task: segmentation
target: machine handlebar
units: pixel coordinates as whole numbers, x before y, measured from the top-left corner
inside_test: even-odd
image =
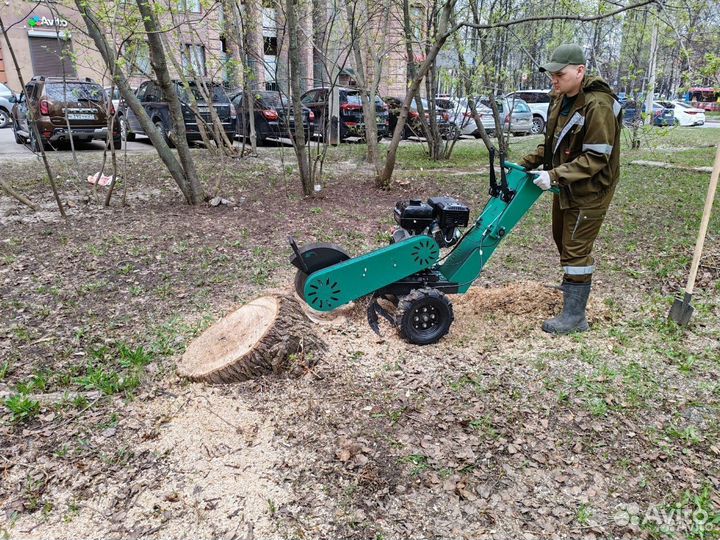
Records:
[[[533,171],[526,171],[524,168],[517,164],[505,161],[501,164],[506,168],[515,170],[526,173],[532,177],[537,176],[531,172]],[[549,189],[549,191],[555,194],[559,194],[559,187],[554,186]]]

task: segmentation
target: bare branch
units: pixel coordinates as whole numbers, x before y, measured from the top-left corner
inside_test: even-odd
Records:
[[[498,28],[508,28],[513,26],[530,22],[547,21],[556,20],[586,22],[590,22],[607,18],[614,16],[622,12],[652,4],[658,3],[658,0],[642,0],[644,1],[622,7],[608,13],[591,16],[569,15],[553,15],[521,18],[489,24],[478,24],[470,22],[463,22],[459,23],[449,30],[448,35],[463,27],[468,27],[483,30]]]

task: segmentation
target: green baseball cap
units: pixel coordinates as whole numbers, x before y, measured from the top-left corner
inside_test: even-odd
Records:
[[[586,62],[585,56],[581,47],[575,44],[563,44],[554,51],[549,62],[543,64],[539,67],[539,71],[543,72],[547,71],[552,73],[560,71],[568,65],[584,65]]]

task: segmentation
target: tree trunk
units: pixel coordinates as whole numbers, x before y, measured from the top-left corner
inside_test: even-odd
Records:
[[[95,43],[107,67],[114,75],[122,97],[138,119],[144,132],[148,135],[156,151],[182,192],[188,204],[193,204],[191,191],[184,171],[167,144],[157,130],[133,91],[124,73],[116,61],[115,53],[105,37],[105,31],[101,27],[84,0],[75,0],[75,4],[83,18],[88,29],[88,33]]]
[[[222,0],[223,30],[227,53],[227,77],[230,88],[235,88],[244,83],[243,76],[243,69],[244,65],[241,55],[242,46],[240,30],[235,14],[235,0]]]
[[[327,9],[327,0],[312,0],[313,36],[313,77],[315,86],[325,86],[326,79],[325,74],[326,51],[325,47],[326,43]]]
[[[185,173],[191,204],[197,204],[203,201],[204,196],[190,152],[186,134],[184,118],[181,105],[174,84],[171,79],[167,65],[164,49],[160,35],[160,28],[153,10],[147,0],[136,0],[147,35],[151,65],[169,106],[175,138],[174,142],[176,146],[181,164]]]
[[[368,86],[368,75],[361,51],[360,34],[358,27],[363,27],[366,34],[369,30],[369,18],[368,7],[366,3],[361,3],[359,11],[368,18],[358,25],[357,14],[357,4],[362,0],[357,0],[352,7],[348,1],[345,5],[351,37],[351,45],[355,59],[356,75],[358,85],[361,91],[361,99],[363,110],[363,116],[365,124],[365,136],[367,148],[367,161],[373,165],[376,176],[380,171],[380,167],[378,151],[377,128],[374,93]]]
[[[296,155],[304,195],[313,196],[314,188],[305,140],[302,117],[301,94],[301,75],[299,39],[299,27],[296,0],[286,0],[286,23],[289,41],[289,47],[288,51],[290,67],[290,77],[291,97],[293,104],[293,112],[295,120],[295,130],[292,134],[293,147]]]
[[[242,56],[246,69],[243,88],[243,107],[239,112],[239,121],[243,126],[244,133],[242,143],[243,152],[245,144],[245,136],[249,136],[252,154],[257,156],[257,140],[254,115],[254,92],[257,88],[259,77],[257,66],[258,60],[256,56],[261,53],[255,50],[257,40],[253,29],[256,24],[255,19],[254,0],[244,2],[244,18],[239,6],[235,3],[234,15],[242,30]],[[248,108],[249,134],[245,132],[244,120],[245,116],[244,108]]]
[[[177,373],[192,380],[216,383],[228,383],[242,381],[269,374],[289,373],[296,376],[301,375],[318,361],[318,355],[327,348],[324,341],[316,335],[309,320],[294,297],[286,295],[282,296],[265,296],[256,299],[220,320],[191,343],[179,362]]]
[[[63,218],[67,217],[58,191],[54,176],[45,152],[44,145],[40,143],[40,151],[42,160],[47,173],[49,182],[60,213]],[[14,49],[6,31],[4,23],[0,15],[0,28],[5,39],[23,91],[25,88],[25,83]],[[41,140],[37,125],[35,121],[32,109],[28,109],[29,117],[29,126],[32,131],[37,141]],[[8,186],[4,183],[3,188],[6,192],[15,196],[20,201],[34,209],[36,208],[26,199],[22,198]]]
[[[650,15],[652,18],[652,31],[651,44],[648,69],[648,79],[647,92],[645,102],[645,109],[649,117],[650,126],[652,124],[654,115],[653,106],[655,87],[656,73],[656,62],[658,46],[658,31],[659,21],[657,16],[650,10]]]
[[[449,36],[447,32],[449,19],[457,0],[448,0],[443,6],[438,24],[437,40],[430,50],[427,57],[421,65],[419,70],[414,76],[404,100],[393,137],[389,147],[385,165],[382,172],[376,180],[376,184],[383,187],[389,186],[395,166],[397,155],[397,149],[399,145],[409,111],[409,106],[423,79],[436,57],[441,48]]]

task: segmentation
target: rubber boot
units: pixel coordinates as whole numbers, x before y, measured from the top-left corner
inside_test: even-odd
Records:
[[[591,283],[575,283],[564,281],[561,287],[564,296],[563,309],[561,314],[544,322],[542,328],[545,332],[559,334],[563,335],[575,332],[584,332],[588,330],[589,326],[586,319],[585,312],[591,288]]]

